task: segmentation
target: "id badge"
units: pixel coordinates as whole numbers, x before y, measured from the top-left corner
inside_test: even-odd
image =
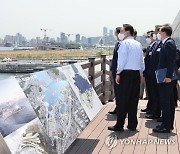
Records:
[[[160,52],[161,48],[158,48],[157,51]]]
[[[150,57],[152,54],[152,52],[149,52]]]

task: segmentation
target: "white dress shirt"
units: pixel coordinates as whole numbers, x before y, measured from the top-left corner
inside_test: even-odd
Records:
[[[117,52],[118,52],[117,70],[117,72],[120,72],[124,70],[140,70],[138,71],[143,72],[145,68],[143,57],[143,53],[141,44],[137,41],[131,36],[129,36],[124,40],[122,41],[120,46]]]
[[[166,40],[170,38],[171,37],[168,37],[164,39],[162,41],[163,45],[166,41]]]

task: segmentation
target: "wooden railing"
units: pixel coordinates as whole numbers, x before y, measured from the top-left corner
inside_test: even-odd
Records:
[[[85,63],[81,65],[83,69],[88,71],[88,78],[90,81],[95,90],[99,97],[102,103],[104,104],[109,101],[112,101],[113,99],[114,92],[113,91],[113,81],[110,70],[111,64],[111,60],[107,60],[106,55],[101,55],[101,58],[97,60],[94,57],[90,58],[89,57],[89,62]]]

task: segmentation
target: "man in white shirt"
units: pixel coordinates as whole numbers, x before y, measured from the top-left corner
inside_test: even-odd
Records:
[[[137,126],[137,108],[139,99],[140,85],[140,76],[143,77],[142,73],[144,69],[143,53],[141,44],[135,40],[134,40],[133,36],[134,30],[132,26],[128,24],[124,24],[122,29],[120,33],[124,38],[118,50],[118,62],[116,78],[116,83],[118,84],[117,89],[117,121],[115,125],[116,126],[110,126],[109,125],[108,130],[117,131],[123,131],[124,124],[127,113],[128,115],[128,129],[132,131],[135,131]]]

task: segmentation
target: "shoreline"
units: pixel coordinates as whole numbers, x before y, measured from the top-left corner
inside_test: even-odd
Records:
[[[78,50],[70,51],[64,51],[60,50],[56,51],[52,50],[53,51],[45,51],[37,50],[39,51],[33,50],[29,50],[31,51],[0,51],[0,60],[4,59],[6,57],[10,57],[12,59],[39,59],[37,60],[44,59],[60,59],[65,58],[67,59],[80,57],[81,58],[87,58],[91,56],[97,56],[97,52],[91,51],[76,51]]]
[[[26,61],[20,61],[4,62],[0,62],[0,73],[31,73],[39,71],[42,71],[48,69],[59,67],[70,64],[79,62],[77,60],[73,60],[57,61],[43,61],[39,60],[29,61],[24,60]]]

